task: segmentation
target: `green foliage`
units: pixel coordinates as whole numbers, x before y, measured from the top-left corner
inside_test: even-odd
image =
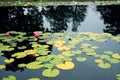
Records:
[[[3,80],[17,80],[15,76],[13,75],[9,75],[9,76],[2,79]]]
[[[46,77],[55,77],[59,75],[60,73],[61,72],[57,69],[45,69],[42,73],[43,76]]]
[[[80,62],[85,62],[87,59],[88,58],[82,57],[77,57],[76,60]]]

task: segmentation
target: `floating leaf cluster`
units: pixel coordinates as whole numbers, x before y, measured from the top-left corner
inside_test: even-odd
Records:
[[[40,35],[38,38],[34,37],[34,35],[27,36],[27,34],[23,32],[19,32],[11,31],[9,32],[11,36],[7,37],[5,37],[2,33],[0,36],[0,55],[5,57],[6,53],[10,55],[10,58],[7,58],[3,61],[8,64],[14,63],[17,59],[18,60],[28,57],[31,59],[32,58],[36,59],[35,60],[30,62],[24,63],[19,63],[18,66],[20,68],[36,69],[40,69],[43,68],[42,75],[45,77],[55,77],[59,75],[61,69],[64,70],[70,70],[74,68],[75,67],[75,63],[72,61],[74,57],[79,63],[83,62],[88,61],[88,57],[94,57],[94,60],[97,64],[99,68],[107,69],[112,67],[112,64],[119,63],[120,63],[120,54],[112,51],[110,50],[103,51],[103,53],[101,54],[96,51],[100,48],[99,47],[91,43],[88,43],[89,41],[94,42],[93,41],[100,43],[104,43],[108,41],[110,39],[119,43],[120,41],[120,37],[118,36],[112,36],[111,34],[107,33],[100,34],[96,33],[88,32],[83,32],[73,33],[75,32],[63,34],[64,33],[45,33],[37,31]],[[59,52],[57,53],[52,53],[52,48],[54,48]],[[0,67],[0,69],[5,69],[6,67],[6,66],[1,64]],[[28,80],[41,80],[38,78],[31,78]],[[21,44],[22,42],[27,43],[22,45]],[[87,41],[88,41],[88,42],[84,42]]]

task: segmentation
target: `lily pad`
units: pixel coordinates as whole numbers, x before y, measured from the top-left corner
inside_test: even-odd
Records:
[[[19,59],[19,58],[23,58],[27,56],[28,55],[24,52],[20,52],[12,54],[12,57],[15,57]]]
[[[96,55],[96,52],[91,52],[93,53],[89,52],[91,53],[86,53],[86,55],[92,56]]]
[[[40,78],[30,78],[27,80],[40,80]]]
[[[25,66],[29,69],[39,69],[43,67],[43,66],[42,62],[32,62],[30,63],[29,63]]]
[[[4,65],[0,65],[0,69],[3,69],[7,67]]]
[[[22,68],[20,67],[26,67],[26,64],[24,63],[20,63],[22,64],[18,64],[18,67]]]
[[[102,63],[105,62],[101,59],[96,59],[95,62],[98,63]]]
[[[80,62],[85,62],[87,59],[88,58],[82,57],[77,57],[76,60]]]
[[[54,66],[56,65],[52,64],[46,63],[48,64],[44,64],[44,67],[50,69],[54,68]]]
[[[36,60],[39,61],[43,62],[50,61],[52,59],[46,56],[39,56],[41,57],[37,57]]]
[[[57,69],[52,69],[54,70],[50,69],[45,69],[42,73],[43,76],[46,77],[55,77],[59,75],[60,73],[61,72]]]
[[[116,53],[117,54],[112,54],[112,57],[118,59],[120,59],[120,54]]]
[[[73,69],[75,66],[73,62],[64,62],[66,63],[57,64],[56,66],[58,69],[67,70]]]
[[[120,80],[120,74],[116,74],[116,80]]]
[[[120,63],[120,60],[112,58],[108,59],[107,60],[111,63]]]
[[[48,61],[52,64],[58,64],[63,63],[63,60],[61,59],[55,58],[57,59],[54,59],[50,61]]]
[[[110,56],[108,55],[101,55],[100,58],[103,59],[110,59]]]
[[[104,51],[105,54],[113,54],[113,52],[108,50],[109,51]]]
[[[111,68],[111,64],[107,63],[100,63],[99,62],[98,67],[105,69]]]
[[[6,63],[10,63],[14,62],[14,58],[9,58],[11,59],[5,59],[4,62]]]
[[[85,48],[81,51],[87,53],[91,53],[95,52],[95,50],[90,48]]]
[[[12,75],[9,75],[8,77],[1,79],[4,80],[16,80],[16,77]]]

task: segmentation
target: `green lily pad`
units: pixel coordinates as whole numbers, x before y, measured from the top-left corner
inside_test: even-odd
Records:
[[[68,57],[76,55],[74,54],[70,51],[66,51],[62,52],[62,55]]]
[[[18,46],[20,47],[16,47],[19,49],[26,49],[26,46]]]
[[[7,67],[4,65],[0,65],[0,69],[3,69]]]
[[[46,63],[48,64],[44,64],[44,67],[50,69],[54,68],[54,66],[56,65],[52,64]]]
[[[30,63],[29,63],[25,66],[29,69],[39,69],[43,67],[43,66],[42,62],[32,62]]]
[[[43,62],[50,61],[52,59],[46,56],[39,56],[41,57],[37,57],[36,60],[39,61]]]
[[[85,62],[87,59],[88,58],[82,57],[77,57],[76,60],[80,62]]]
[[[12,54],[12,57],[15,57],[19,59],[19,58],[23,58],[27,56],[28,55],[24,52],[20,52]]]
[[[120,80],[120,74],[116,74],[116,80]]]
[[[43,76],[46,77],[55,77],[59,75],[60,73],[61,72],[57,69],[52,69],[54,70],[50,69],[45,69],[42,73]]]
[[[100,63],[99,62],[98,67],[105,69],[111,68],[111,64],[107,63]]]
[[[40,80],[40,78],[30,78],[27,80]]]
[[[83,53],[79,50],[72,50],[71,52],[74,54],[80,54]]]
[[[120,60],[112,58],[108,59],[107,60],[111,63],[120,63]]]
[[[10,63],[14,62],[14,58],[9,58],[11,59],[5,59],[4,62],[6,63]]]
[[[8,77],[1,79],[4,80],[16,80],[16,77],[12,75],[9,75]]]
[[[101,55],[100,58],[103,59],[109,59],[111,57],[108,55]]]
[[[24,63],[20,63],[22,64],[18,64],[18,67],[22,68],[20,67],[26,67],[26,64]]]
[[[48,61],[52,64],[58,64],[63,63],[63,60],[61,59],[55,58],[57,59],[54,59],[50,61]]]
[[[81,51],[87,53],[91,53],[95,52],[95,50],[90,48],[85,48]]]
[[[113,52],[108,50],[109,51],[104,51],[105,54],[113,54]]]

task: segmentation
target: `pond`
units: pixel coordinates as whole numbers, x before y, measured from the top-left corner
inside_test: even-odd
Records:
[[[116,80],[117,77],[120,80],[120,76],[115,76],[120,73],[120,35],[119,37],[120,31],[120,6],[118,5],[101,6],[91,5],[82,6],[74,5],[72,6],[27,6],[21,7],[23,6],[13,7],[0,7],[0,64],[0,80],[40,80],[96,80],[100,79],[103,80]],[[38,78],[36,79],[29,79],[31,78]],[[8,78],[9,75],[13,75]]]

